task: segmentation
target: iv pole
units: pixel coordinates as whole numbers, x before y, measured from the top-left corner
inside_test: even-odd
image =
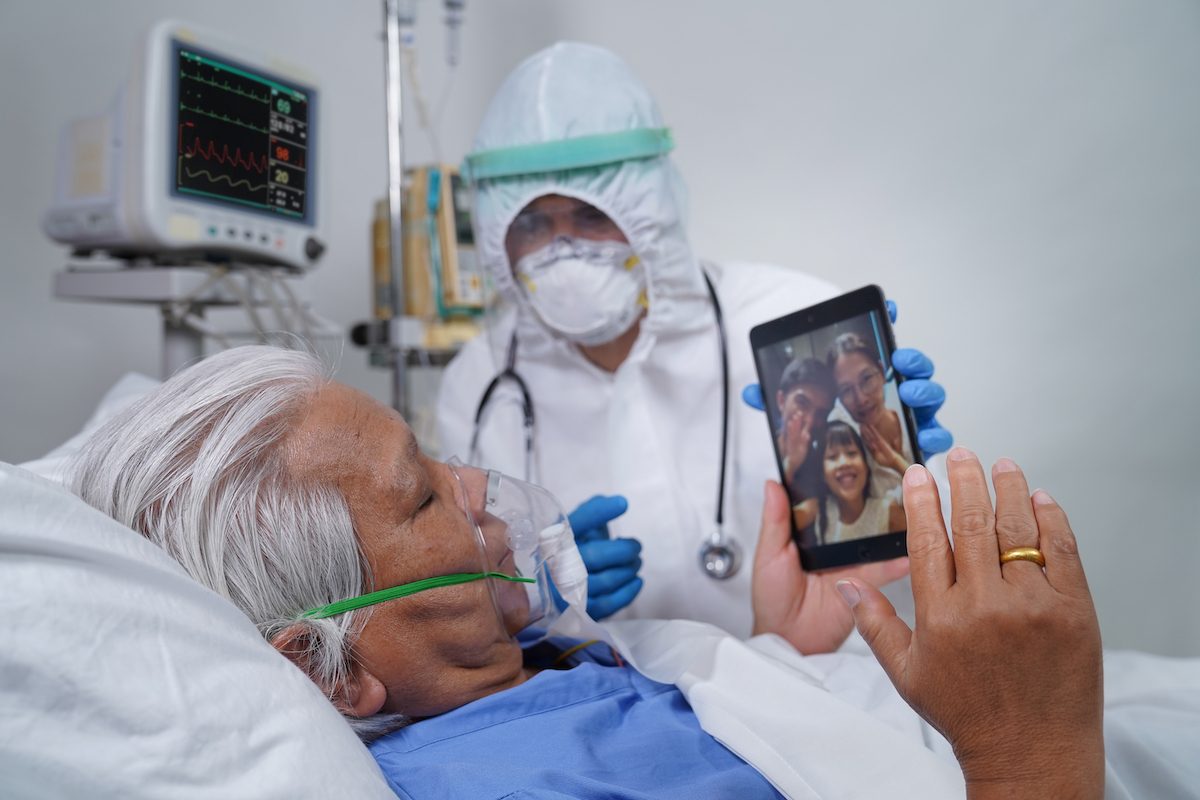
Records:
[[[393,370],[392,405],[402,416],[407,416],[406,377],[405,355],[400,337],[399,321],[404,312],[404,285],[402,231],[402,197],[403,163],[401,59],[401,24],[412,26],[412,3],[401,0],[384,0],[386,39],[385,76],[388,172],[388,197],[390,244],[389,249],[391,273],[393,314],[388,339],[391,366]],[[401,4],[407,7],[402,19]]]

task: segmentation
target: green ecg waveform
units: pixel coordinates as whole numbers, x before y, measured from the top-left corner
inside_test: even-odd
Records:
[[[247,179],[241,179],[235,182],[229,175],[214,175],[207,170],[202,169],[194,171],[185,168],[185,174],[190,178],[195,178],[202,175],[206,177],[210,182],[215,183],[223,180],[229,184],[231,188],[235,188],[241,185],[245,185],[249,191],[254,192],[267,188],[267,184],[254,185]]]
[[[262,134],[267,134],[270,132],[265,128],[261,128],[252,124],[243,122],[239,119],[233,119],[226,116],[206,111],[201,109],[188,107],[185,103],[181,103],[179,107],[183,110],[189,111],[233,124],[238,125]]]
[[[227,83],[218,83],[217,81],[207,79],[199,75],[191,75],[182,70],[180,72],[181,77],[186,78],[245,97],[249,98],[265,104],[270,104],[270,95],[268,94],[261,97],[252,92],[246,92]]]

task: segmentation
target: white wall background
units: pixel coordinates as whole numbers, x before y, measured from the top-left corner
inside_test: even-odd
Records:
[[[1108,646],[1200,656],[1200,615],[1194,587],[1200,572],[1200,437],[1196,398],[1200,360],[1200,7],[1190,0],[1015,0],[970,5],[950,0],[719,3],[712,0],[471,0],[463,33],[463,58],[442,116],[442,155],[456,162],[466,150],[490,96],[519,59],[562,37],[614,48],[645,78],[676,134],[678,162],[692,189],[692,237],[704,257],[765,260],[804,269],[848,287],[877,282],[900,303],[899,340],[931,353],[950,398],[941,420],[987,462],[1008,454],[1067,508],[1078,532]],[[159,18],[175,16],[266,42],[319,75],[324,89],[328,254],[305,288],[324,315],[346,326],[368,315],[368,228],[372,202],[385,188],[380,3],[373,0],[242,2],[0,0],[0,459],[18,463],[46,452],[77,431],[104,390],[127,370],[158,373],[159,325],[155,309],[55,302],[49,287],[65,251],[40,234],[38,219],[50,200],[56,137],[66,118],[102,107],[128,73],[138,31]],[[419,31],[427,93],[436,107],[446,75],[440,4],[423,0]],[[338,377],[386,400],[387,375],[367,369],[361,352],[346,348]],[[413,124],[408,139],[411,158],[426,161],[433,151]]]

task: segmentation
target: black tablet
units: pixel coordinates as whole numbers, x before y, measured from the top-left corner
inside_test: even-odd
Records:
[[[873,284],[752,328],[750,335],[766,413],[782,481],[792,504],[793,535],[799,547],[802,566],[808,571],[906,556],[906,527],[900,483],[908,464],[922,463],[912,411],[899,400],[897,389],[903,378],[890,365],[895,346],[882,290]]]

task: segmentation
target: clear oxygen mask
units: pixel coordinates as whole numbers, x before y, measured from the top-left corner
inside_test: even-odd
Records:
[[[534,625],[548,635],[559,634],[608,639],[586,614],[587,573],[565,512],[554,496],[544,489],[503,474],[465,465],[455,457],[446,462],[455,478],[455,503],[470,521],[479,554],[480,572],[436,576],[370,593],[305,612],[305,617],[322,618],[393,600],[430,589],[484,580],[503,638],[513,640],[519,632]]]
[[[465,465],[455,457],[446,462],[457,478],[466,498],[465,508],[476,534],[492,600],[502,627],[511,634],[534,625],[548,632],[553,631],[564,610],[556,601],[554,587],[566,605],[586,608],[587,588],[587,570],[577,549],[567,515],[555,497],[542,488],[492,470],[485,470]]]

